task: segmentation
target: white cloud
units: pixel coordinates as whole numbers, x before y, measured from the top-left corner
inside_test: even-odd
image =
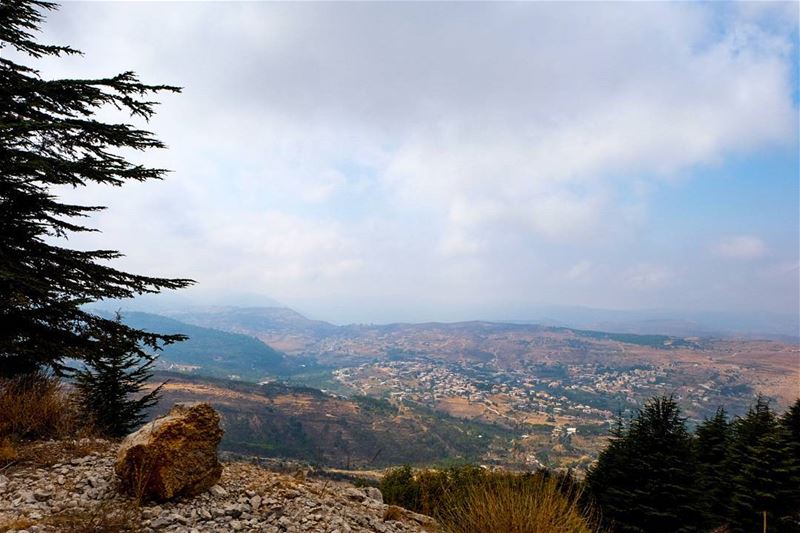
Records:
[[[80,240],[84,245],[116,246],[128,253],[127,264],[162,273],[189,274],[216,288],[251,289],[290,301],[293,294],[310,301],[347,295],[354,302],[406,293],[411,303],[423,297],[475,306],[492,298],[576,303],[650,305],[642,293],[671,297],[660,290],[675,282],[687,255],[647,247],[650,208],[662,184],[697,167],[767,148],[793,146],[798,111],[792,99],[793,25],[776,27],[770,10],[686,3],[474,3],[452,4],[380,3],[67,3],[46,28],[49,36],[82,49],[87,56],[44,63],[45,74],[89,76],[133,68],[146,80],[185,85],[184,94],[167,98],[151,126],[171,148],[145,158],[175,171],[166,182],[90,194],[113,208],[96,221],[106,234]],[[714,249],[725,256],[765,253],[733,240]],[[589,275],[600,279],[603,264],[606,282],[588,295],[570,284]],[[147,251],[158,240],[166,251],[155,257]],[[714,273],[705,271],[693,281],[698,288]],[[728,292],[723,286],[708,301]]]
[[[675,281],[676,275],[669,267],[662,265],[645,263],[636,265],[632,267],[625,273],[624,278],[628,286],[636,290],[650,290],[661,289],[669,285]]]
[[[337,190],[341,190],[346,185],[346,179],[341,172],[334,170],[327,170],[322,173],[317,181],[312,181],[305,186],[305,190],[301,193],[303,198],[312,203],[322,203],[328,200]]]
[[[726,238],[716,245],[715,252],[719,255],[729,258],[749,260],[756,259],[764,256],[767,251],[767,247],[761,239],[755,236],[749,235],[739,235]]]
[[[570,281],[585,281],[592,278],[592,273],[594,265],[591,261],[583,260],[573,265],[565,272],[564,277]]]

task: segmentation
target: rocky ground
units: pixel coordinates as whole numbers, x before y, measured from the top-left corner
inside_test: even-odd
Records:
[[[234,531],[343,533],[350,532],[370,532],[391,533],[433,531],[437,528],[431,518],[382,503],[381,493],[375,488],[360,489],[345,483],[308,478],[301,473],[290,475],[270,471],[260,466],[243,461],[225,462],[221,481],[205,493],[190,499],[160,504],[146,503],[139,505],[119,493],[113,469],[116,446],[108,441],[83,439],[67,446],[59,442],[37,444],[22,455],[29,458],[0,469],[0,532],[17,532],[141,531],[210,532]]]

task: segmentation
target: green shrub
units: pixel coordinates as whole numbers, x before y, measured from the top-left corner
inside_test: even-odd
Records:
[[[392,469],[381,479],[380,488],[385,502],[416,511],[420,508],[419,489],[419,483],[415,480],[412,469],[408,466],[404,466]]]
[[[464,532],[478,533],[487,532],[532,533],[550,531],[577,532],[592,531],[591,513],[581,500],[582,492],[580,484],[570,475],[555,474],[548,471],[521,474],[503,471],[492,471],[471,465],[444,469],[429,469],[415,472],[408,466],[392,469],[382,479],[380,486],[386,503],[399,506],[437,518],[445,532],[458,533]]]

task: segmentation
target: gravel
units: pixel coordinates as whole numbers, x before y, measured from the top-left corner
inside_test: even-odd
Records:
[[[22,465],[0,476],[0,529],[6,524],[16,523],[25,528],[9,531],[46,533],[59,531],[53,524],[59,514],[84,509],[87,513],[104,505],[118,505],[133,509],[131,520],[146,533],[163,531],[197,533],[228,531],[343,533],[360,532],[397,533],[435,531],[435,522],[429,517],[403,510],[399,520],[383,521],[387,507],[378,489],[370,487],[363,489],[345,483],[304,478],[270,471],[258,465],[240,461],[224,463],[223,474],[219,484],[194,498],[163,503],[146,503],[136,508],[127,497],[119,493],[113,469],[115,450],[109,442],[106,452],[94,452],[47,467]]]

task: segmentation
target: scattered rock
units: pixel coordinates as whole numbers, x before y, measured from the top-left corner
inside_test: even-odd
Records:
[[[219,426],[220,417],[209,404],[205,403],[176,404],[167,415],[147,424],[124,439],[118,452],[115,470],[125,491],[146,500],[167,501],[179,496],[193,496],[201,493],[213,486],[221,478],[222,468],[217,455],[217,447],[224,433]]]
[[[164,528],[172,524],[174,522],[168,517],[160,517],[150,523],[150,527],[157,529]]]
[[[229,505],[225,507],[224,512],[225,510],[225,515],[232,516],[235,518],[237,518],[242,515],[242,512],[240,508],[236,505]]]
[[[36,501],[43,502],[49,500],[52,496],[52,492],[42,489],[38,489],[33,492],[33,495]]]
[[[212,485],[214,486],[210,487],[209,491],[214,497],[221,498],[226,497],[228,494],[226,490],[220,486],[218,485]]]
[[[222,476],[207,492],[161,503],[146,502],[138,509],[134,507],[130,520],[145,533],[213,533],[230,531],[280,533],[423,533],[437,530],[432,518],[380,503],[377,490],[358,489],[344,482],[317,479],[311,474],[302,479],[268,470],[257,465],[239,460],[226,463]],[[110,509],[131,509],[131,499],[117,490],[114,482],[115,446],[108,442],[101,455],[86,455],[76,465],[64,457],[60,466],[40,468],[20,466],[11,471],[4,471],[4,492],[0,497],[0,524],[17,522],[24,524],[28,533],[59,533],[59,529],[50,522],[56,513],[70,511],[96,513],[99,508],[105,514]],[[34,494],[49,493],[50,497],[40,502]],[[65,479],[63,484],[58,483],[59,475]]]
[[[381,492],[378,488],[374,487],[365,487],[363,490],[367,497],[378,502],[383,503],[383,497]]]
[[[249,500],[249,503],[253,510],[257,510],[261,507],[262,500],[261,496],[257,495],[253,495]]]
[[[343,494],[346,498],[357,501],[363,501],[366,497],[365,493],[361,490],[357,488],[353,487],[349,487],[343,490]]]

